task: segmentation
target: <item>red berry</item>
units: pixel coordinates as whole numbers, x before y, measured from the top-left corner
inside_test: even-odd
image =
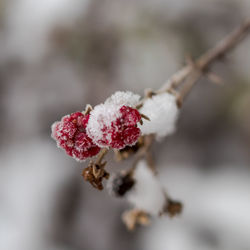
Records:
[[[60,122],[55,122],[52,127],[52,136],[57,142],[58,147],[63,148],[69,156],[73,157],[77,160],[84,160],[89,157],[91,157],[99,153],[100,149],[96,144],[94,144],[91,138],[89,138],[86,132],[86,127],[89,119],[89,115],[84,115],[80,112],[75,112],[75,113],[63,117]]]
[[[110,146],[114,148],[121,149],[128,145],[133,145],[138,139],[140,135],[140,130],[141,129],[137,128],[137,123],[141,120],[141,116],[139,112],[135,109],[127,106],[123,106],[120,108],[121,116],[121,117],[116,120],[112,125],[111,135],[112,141],[111,140]]]
[[[96,107],[91,114],[90,122],[88,124],[87,132],[96,144],[102,147],[110,147],[118,149],[121,149],[127,146],[130,146],[136,143],[140,135],[140,130],[137,126],[137,123],[141,120],[141,116],[139,112],[135,109],[127,106],[123,106],[120,108],[113,107],[109,105],[105,106],[105,104]]]
[[[123,133],[124,141],[126,145],[131,145],[135,143],[138,139],[140,135],[140,129],[136,127],[129,127],[125,129]]]
[[[122,118],[124,121],[123,123],[127,126],[133,126],[137,124],[141,119],[141,116],[137,109],[132,108],[127,106],[122,106],[120,110],[120,111],[122,114]]]

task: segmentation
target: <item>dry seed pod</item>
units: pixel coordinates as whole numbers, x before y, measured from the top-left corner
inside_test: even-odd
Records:
[[[134,180],[131,172],[126,172],[124,171],[114,175],[110,181],[110,183],[109,187],[111,191],[111,195],[112,194],[117,197],[123,197],[127,192],[132,189],[135,183],[135,180]]]
[[[94,162],[90,162],[89,166],[83,170],[82,175],[85,180],[89,182],[90,182],[91,185],[99,190],[102,190],[103,188],[103,183],[102,185],[103,178],[107,179],[109,178],[109,174],[103,167],[93,163]]]

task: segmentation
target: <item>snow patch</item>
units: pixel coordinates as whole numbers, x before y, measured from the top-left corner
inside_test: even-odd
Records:
[[[148,98],[144,103],[143,107],[139,111],[143,114],[150,118],[150,121],[144,120],[142,125],[137,125],[141,130],[142,134],[156,134],[158,139],[171,134],[175,132],[177,117],[178,119],[179,110],[177,106],[175,97],[171,94],[167,93],[163,93],[158,95],[152,96],[152,98]]]
[[[129,91],[124,92],[122,91],[118,91],[111,95],[105,102],[105,104],[112,104],[120,106],[126,105],[125,106],[135,107],[139,102],[140,98],[140,96]]]
[[[152,215],[158,216],[163,209],[166,201],[165,195],[162,187],[159,181],[154,174],[148,167],[145,161],[140,161],[138,164],[134,173],[134,178],[136,182],[133,188],[126,195],[127,200],[132,204],[138,209],[142,210]]]

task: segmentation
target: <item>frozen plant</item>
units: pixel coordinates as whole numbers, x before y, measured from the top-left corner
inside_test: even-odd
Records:
[[[123,92],[119,91],[113,95],[103,104],[98,105],[93,109],[89,106],[87,106],[86,111],[73,113],[65,116],[59,122],[55,122],[52,126],[52,138],[57,141],[57,146],[65,150],[65,153],[79,161],[81,161],[96,155],[100,150],[100,148],[109,148],[121,149],[127,146],[131,146],[135,144],[141,134],[141,132],[137,125],[141,120],[142,118],[139,112],[136,108],[132,108],[131,106],[139,102],[140,96],[136,95],[131,92]]]
[[[172,217],[181,213],[182,207],[181,202],[173,201],[158,181],[156,174],[156,168],[151,151],[152,145],[156,139],[161,139],[175,132],[177,119],[179,115],[179,110],[188,94],[202,76],[206,76],[212,81],[216,82],[217,77],[209,71],[212,64],[226,54],[246,37],[250,30],[250,20],[248,20],[214,47],[195,61],[189,60],[186,66],[177,72],[157,91],[150,91],[142,98],[138,95],[128,91],[124,92],[119,91],[110,96],[105,102],[94,107],[89,106],[82,112],[77,112],[63,117],[60,122],[55,122],[52,126],[52,137],[56,140],[58,147],[62,148],[68,155],[80,161],[96,156],[96,158],[92,159],[82,173],[83,178],[100,191],[104,188],[103,179],[109,179],[108,183],[109,188],[116,197],[122,197],[126,199],[133,205],[133,209],[122,214],[123,220],[129,229],[133,229],[138,224],[147,226],[151,217],[160,216],[166,214]],[[116,160],[120,161],[134,156],[134,162],[130,168],[115,175],[111,178],[105,167],[107,163],[104,159],[106,154],[111,150],[115,151]]]

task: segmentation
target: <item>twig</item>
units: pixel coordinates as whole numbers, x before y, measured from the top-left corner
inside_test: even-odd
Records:
[[[103,166],[102,161],[104,157],[108,152],[108,149],[106,148],[104,148],[99,152],[98,157],[95,163],[97,165],[98,165],[102,166],[102,164]]]
[[[156,173],[156,168],[152,154],[151,149],[152,145],[154,141],[155,137],[152,133],[151,135],[148,135],[144,136],[144,144],[140,149],[136,155],[135,158],[134,162],[131,169],[132,173],[134,171],[138,163],[141,159],[145,159],[147,162],[148,166],[152,171],[155,175]]]
[[[208,51],[204,54],[198,59],[194,62],[187,65],[172,76],[156,93],[157,94],[174,89],[181,85],[188,77],[189,79],[185,82],[184,86],[186,85],[180,94],[181,98],[184,99],[198,80],[199,80],[201,76],[205,74],[209,67],[216,61],[222,58],[236,46],[249,34],[250,30],[250,20],[248,20],[239,27],[220,42],[213,48]],[[192,77],[189,78],[190,75],[192,75]]]
[[[104,156],[108,153],[108,149],[104,148],[99,152],[96,162],[90,161],[88,167],[87,166],[84,170],[83,168],[82,174],[83,178],[87,181],[90,182],[91,185],[99,190],[102,190],[103,188],[103,183],[102,185],[103,178],[107,179],[109,178],[109,174],[105,169],[106,161],[103,161]]]

